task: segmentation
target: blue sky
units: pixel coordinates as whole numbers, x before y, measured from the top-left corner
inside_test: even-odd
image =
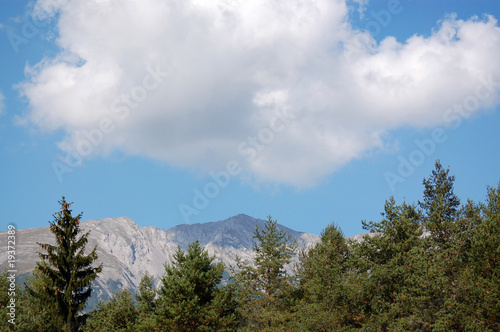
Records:
[[[384,201],[392,195],[399,201],[417,202],[423,194],[422,178],[429,176],[437,158],[456,175],[455,192],[463,199],[484,200],[487,186],[496,186],[499,180],[500,66],[500,4],[496,1],[325,1],[188,1],[180,3],[168,1],[67,0],[21,1],[8,0],[0,2],[0,212],[3,230],[12,222],[19,228],[46,227],[63,195],[73,203],[74,213],[83,212],[83,220],[127,216],[142,226],[169,228],[177,224],[216,221],[241,213],[264,219],[269,215],[290,228],[317,234],[334,220],[348,236],[363,232],[360,220],[379,220]]]

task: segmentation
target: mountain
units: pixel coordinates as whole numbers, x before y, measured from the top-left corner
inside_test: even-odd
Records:
[[[99,299],[106,300],[117,291],[124,288],[136,292],[142,276],[147,272],[155,277],[155,281],[159,283],[161,277],[164,273],[164,263],[172,263],[172,257],[179,245],[185,250],[189,243],[199,240],[201,244],[211,255],[215,255],[217,260],[223,261],[227,267],[234,264],[236,256],[246,259],[252,258],[253,234],[256,226],[262,227],[266,221],[240,214],[221,221],[195,224],[185,224],[176,226],[166,230],[155,227],[139,227],[134,221],[127,217],[100,219],[80,222],[81,231],[90,231],[87,249],[97,246],[98,263],[103,263],[103,270],[94,283],[94,290],[93,295],[88,304],[88,310],[94,307]],[[18,279],[22,279],[31,273],[39,258],[37,253],[40,249],[37,243],[54,243],[53,236],[48,227],[33,229],[21,229],[16,231],[16,259],[18,274]],[[278,225],[298,240],[299,247],[307,247],[319,240],[319,236],[296,231],[283,226]],[[0,268],[4,269],[7,264],[7,252],[3,250],[0,254]],[[7,232],[0,232],[0,238],[7,240]]]

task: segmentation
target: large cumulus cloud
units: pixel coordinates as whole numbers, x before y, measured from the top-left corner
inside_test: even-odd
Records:
[[[386,133],[403,126],[428,127],[446,124],[446,113],[454,104],[461,103],[489,76],[500,77],[500,30],[494,17],[474,18],[464,21],[451,16],[445,18],[428,37],[415,35],[402,43],[390,36],[378,43],[365,32],[354,29],[349,23],[349,8],[344,0],[252,0],[194,0],[180,1],[146,0],[136,1],[40,0],[35,8],[57,19],[59,54],[53,58],[47,58],[26,70],[27,78],[21,88],[31,107],[25,119],[45,131],[63,130],[68,134],[60,146],[65,151],[77,151],[80,143],[101,127],[106,129],[85,156],[104,155],[115,150],[165,161],[170,165],[207,171],[221,169],[230,160],[238,160],[247,174],[259,181],[272,181],[298,186],[313,185],[350,161],[374,149],[384,149]],[[472,112],[495,106],[498,101],[498,94],[481,99]]]

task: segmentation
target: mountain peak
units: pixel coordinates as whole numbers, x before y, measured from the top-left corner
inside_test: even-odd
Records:
[[[238,214],[234,216],[233,216],[219,222],[223,223],[226,222],[231,222],[250,223],[248,222],[254,223],[258,220],[248,215],[244,214]]]
[[[252,258],[253,234],[256,225],[263,226],[266,221],[243,214],[239,214],[221,221],[196,224],[179,225],[166,230],[154,227],[140,227],[131,219],[127,217],[111,218],[83,221],[81,225],[83,231],[90,231],[88,247],[97,249],[98,263],[103,263],[103,271],[93,285],[95,292],[89,304],[89,310],[95,305],[99,299],[106,300],[119,290],[126,288],[136,293],[141,279],[146,271],[155,277],[158,282],[164,272],[164,263],[170,264],[179,244],[185,250],[195,239],[213,255],[228,266],[234,265],[236,255],[245,260]],[[40,250],[36,242],[49,243],[55,239],[47,226],[42,228],[15,231],[22,240],[18,250],[19,259],[18,270],[24,275],[30,274],[39,258],[36,252]],[[291,235],[297,237],[300,246],[307,246],[319,241],[319,236],[287,230]],[[0,268],[4,268],[7,263],[7,253],[0,253]],[[0,236],[7,236],[6,232],[0,232]]]
[[[125,224],[130,226],[137,225],[131,218],[124,216],[123,217],[111,218],[106,218],[91,220],[83,221],[83,223],[90,225],[94,225],[96,226],[103,225],[111,223],[116,224]]]
[[[106,218],[94,220],[83,221],[81,227],[92,232],[109,233],[120,232],[130,234],[134,233],[139,231],[139,226],[131,218],[127,217],[120,217],[116,218]]]

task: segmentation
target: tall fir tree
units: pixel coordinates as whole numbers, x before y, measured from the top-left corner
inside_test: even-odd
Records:
[[[63,197],[61,202],[61,211],[54,215],[54,220],[50,222],[50,230],[55,238],[55,245],[47,243],[38,243],[46,253],[38,253],[41,261],[37,262],[36,269],[42,278],[43,286],[39,287],[28,287],[29,293],[44,305],[55,306],[57,312],[63,322],[65,331],[78,331],[82,322],[81,312],[91,294],[92,289],[91,284],[102,270],[102,264],[97,267],[93,266],[97,259],[96,247],[87,255],[85,255],[85,247],[88,241],[89,232],[81,234],[80,225],[81,213],[74,218],[71,214],[70,205]]]

